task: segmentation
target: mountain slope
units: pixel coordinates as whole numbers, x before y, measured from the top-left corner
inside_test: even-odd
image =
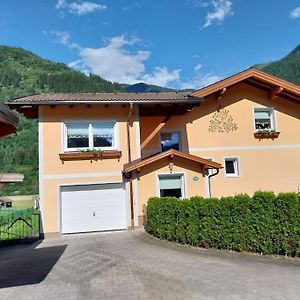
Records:
[[[43,59],[32,53],[19,48],[15,48],[4,46],[0,46],[0,99],[3,101],[11,98],[45,92],[112,92],[123,91],[123,88],[118,84],[114,84],[95,75],[87,76],[82,73],[73,70],[61,63],[56,63]]]
[[[130,85],[123,84],[122,86],[126,91],[127,92],[132,92],[136,93],[141,92],[171,92],[176,90],[169,88],[167,88],[155,85],[151,85],[144,83],[140,82],[142,83],[138,83]]]
[[[257,65],[256,67],[266,72],[293,83],[300,85],[300,45],[298,45],[295,49],[286,56],[283,58],[281,60],[265,64]]]
[[[103,79],[98,76],[87,76],[71,69],[64,64],[48,61],[20,48],[15,48],[4,46],[0,46],[0,101],[5,101],[12,98],[45,92],[113,92],[124,91],[121,85],[112,83]],[[0,172],[19,172],[24,174],[25,178],[23,183],[7,184],[0,190],[0,194],[38,194],[38,137],[37,122],[26,119],[20,115],[20,124],[18,128],[16,136],[5,139],[0,141]]]

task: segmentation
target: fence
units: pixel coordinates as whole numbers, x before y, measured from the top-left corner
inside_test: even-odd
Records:
[[[28,209],[18,210],[10,208],[2,208],[0,211],[0,242],[6,241],[19,240],[25,240],[40,239],[40,214],[39,210],[32,208]]]

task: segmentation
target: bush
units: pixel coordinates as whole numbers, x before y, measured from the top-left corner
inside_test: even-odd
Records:
[[[209,199],[198,197],[182,200],[170,197],[160,198],[150,198],[148,202],[147,213],[147,232],[159,238],[186,244],[208,248],[211,247],[239,251],[247,251],[256,252],[264,254],[275,254],[291,256],[300,256],[300,212],[299,195],[295,193],[282,193],[276,196],[273,192],[256,192],[253,197],[243,194],[232,197],[224,197],[220,199],[213,198]]]

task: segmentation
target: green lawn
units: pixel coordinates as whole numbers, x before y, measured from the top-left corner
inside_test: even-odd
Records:
[[[32,200],[16,201],[14,201],[12,205],[14,207],[12,208],[24,209],[29,208],[33,208],[34,206],[34,201],[32,198]]]

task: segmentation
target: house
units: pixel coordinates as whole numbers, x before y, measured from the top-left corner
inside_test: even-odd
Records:
[[[3,138],[12,135],[16,133],[16,128],[18,124],[18,117],[11,111],[9,109],[6,105],[0,102],[0,138]]]
[[[3,138],[13,135],[16,133],[16,128],[18,124],[18,118],[12,111],[11,112],[7,106],[0,102],[0,139]],[[7,183],[12,183],[24,181],[23,180],[24,177],[23,174],[11,173],[0,173],[0,187]]]
[[[164,196],[189,197],[199,195],[205,197],[217,197],[243,193],[251,194],[257,190],[288,191],[298,192],[300,181],[300,87],[252,68],[189,94],[182,92],[156,93],[40,94],[16,99],[9,102],[9,106],[31,118],[38,118],[39,131],[40,194],[44,234],[48,235],[107,230],[116,230],[142,225],[145,205],[151,196]]]

